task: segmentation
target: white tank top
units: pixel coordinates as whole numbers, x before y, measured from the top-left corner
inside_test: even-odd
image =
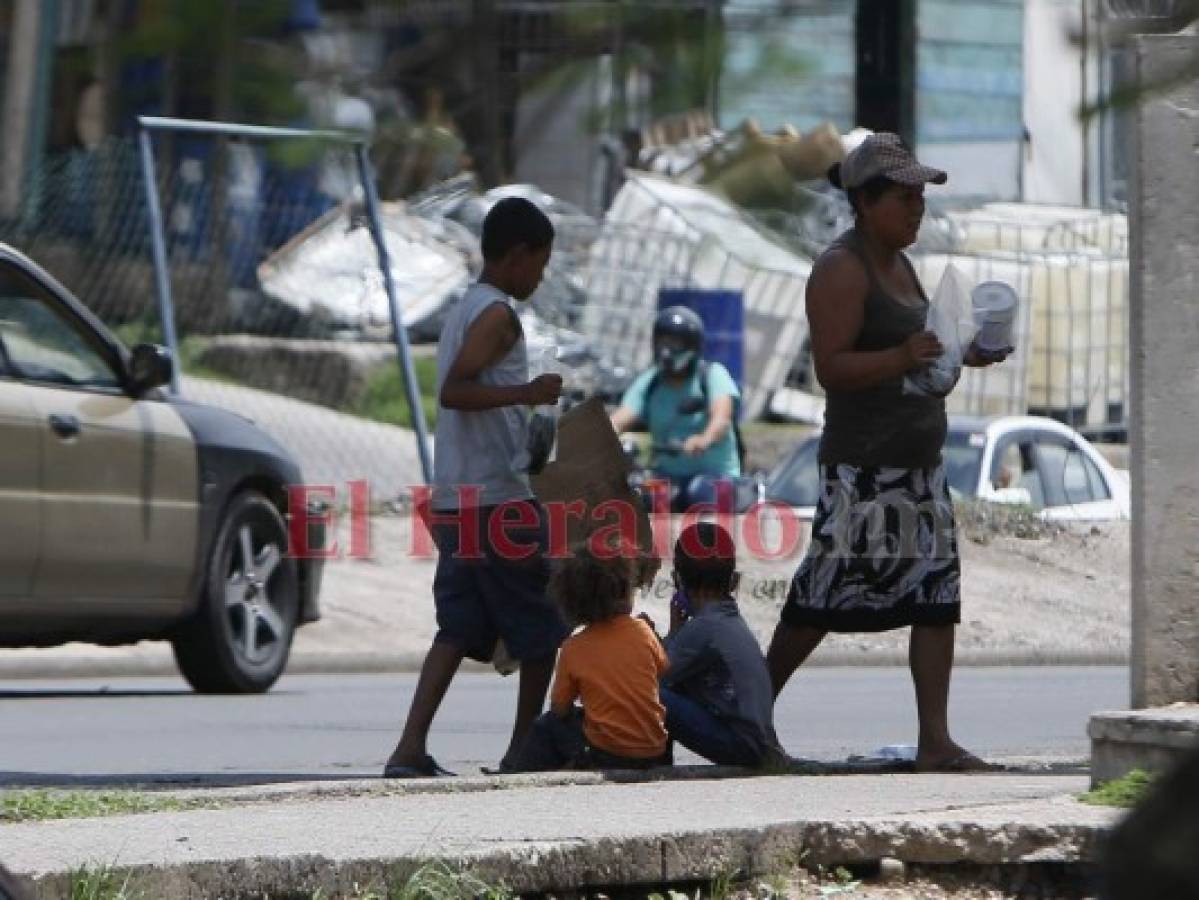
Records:
[[[533,496],[527,473],[529,459],[527,446],[530,412],[525,406],[509,406],[489,410],[467,411],[439,408],[435,435],[433,508],[440,511],[455,510],[474,502],[461,494],[459,487],[473,485],[482,490],[477,505],[490,506],[512,501],[529,499]],[[517,322],[511,299],[498,288],[476,282],[448,314],[441,333],[437,355],[437,395],[449,370],[460,351],[469,328],[484,310],[496,303],[506,305]],[[523,385],[528,382],[528,359],[525,339],[522,331],[510,351],[496,364],[481,371],[478,377],[479,383],[495,386]]]

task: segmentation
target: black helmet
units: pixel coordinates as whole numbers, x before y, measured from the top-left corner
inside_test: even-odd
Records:
[[[702,351],[705,335],[704,325],[700,316],[688,307],[677,305],[662,309],[655,319],[652,332],[654,341],[663,336],[672,336],[682,339],[687,347],[698,352]]]
[[[681,375],[693,370],[697,364],[704,345],[704,326],[701,318],[692,310],[683,306],[672,306],[660,311],[655,320],[652,332],[655,358],[662,369],[672,375]],[[681,342],[682,347],[660,345],[660,338],[671,337]]]

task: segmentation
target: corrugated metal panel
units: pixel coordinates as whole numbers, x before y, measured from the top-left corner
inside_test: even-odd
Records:
[[[920,0],[917,21],[918,35],[916,97],[917,134],[919,143],[998,141],[1017,140],[1022,133],[1023,57],[1023,0]]]

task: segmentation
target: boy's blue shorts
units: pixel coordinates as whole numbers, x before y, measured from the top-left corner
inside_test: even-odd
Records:
[[[549,536],[545,511],[536,501],[524,501],[518,505],[534,512],[538,524],[531,526],[504,525],[499,535],[493,513],[502,507],[479,507],[475,523],[459,511],[460,524],[434,523],[430,532],[440,553],[433,586],[438,632],[434,640],[458,646],[469,657],[486,663],[492,659],[498,638],[502,638],[513,660],[534,660],[552,657],[570,631],[555,604],[547,597]],[[504,545],[531,548],[533,552],[524,558],[514,558]],[[509,510],[506,518],[517,520],[517,513]]]

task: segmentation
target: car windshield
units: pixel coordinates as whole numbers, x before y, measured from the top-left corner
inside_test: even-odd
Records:
[[[967,497],[974,497],[977,491],[986,436],[983,432],[950,430],[943,451],[943,459],[950,488],[956,494]]]
[[[767,498],[796,507],[813,507],[817,505],[820,491],[818,457],[819,437],[809,437],[776,468],[767,481],[766,492]],[[947,477],[952,493],[970,498],[976,495],[985,438],[985,434],[969,431],[950,431],[943,453]]]

